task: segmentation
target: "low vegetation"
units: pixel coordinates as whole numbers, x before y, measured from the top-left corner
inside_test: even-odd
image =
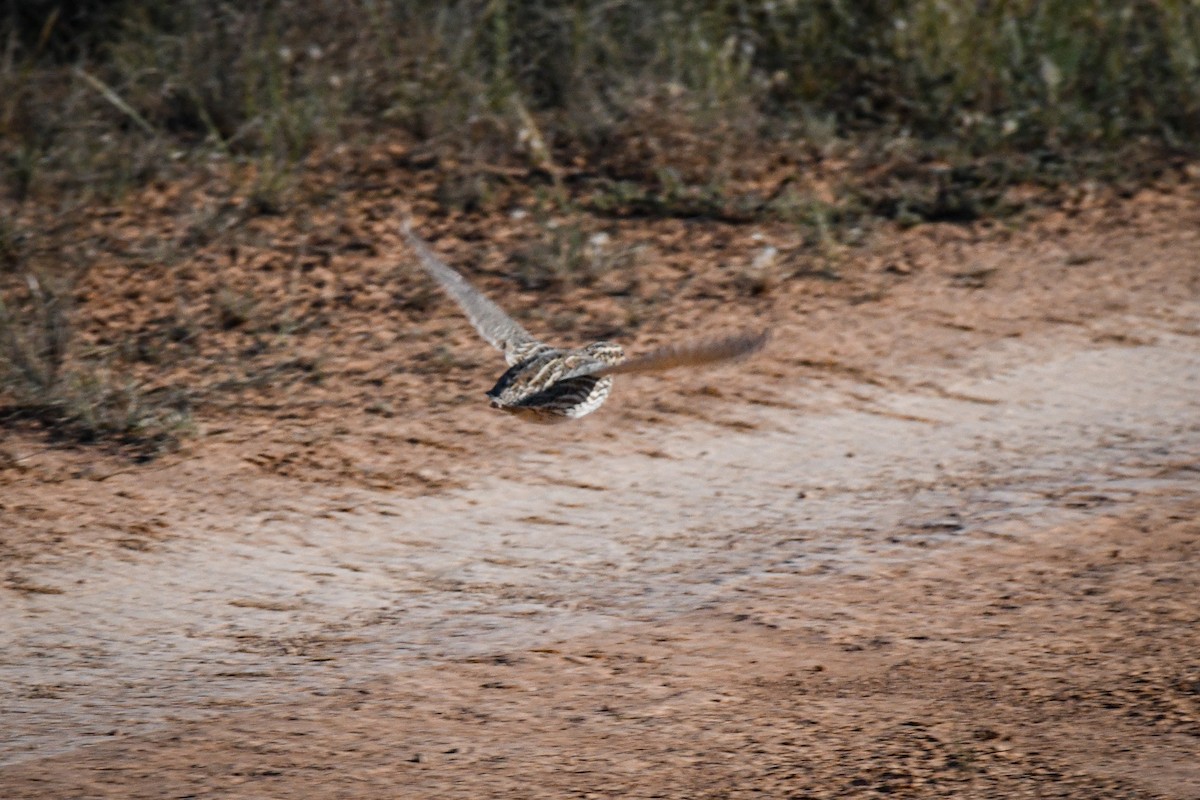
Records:
[[[966,221],[1011,213],[1020,206],[1012,186],[1040,187],[1051,200],[1086,182],[1127,187],[1164,176],[1194,157],[1200,134],[1200,6],[1189,0],[990,0],[969,3],[940,0],[576,2],[548,0],[286,0],[249,4],[215,0],[24,0],[3,5],[0,35],[0,422],[35,418],[65,436],[163,443],[185,428],[192,398],[115,378],[130,346],[91,347],[73,336],[74,294],[105,246],[92,223],[99,210],[148,185],[199,182],[209,187],[204,203],[167,207],[174,234],[158,236],[158,257],[177,264],[204,245],[244,243],[246,221],[326,202],[336,188],[301,189],[305,172],[361,170],[358,155],[398,142],[400,166],[434,176],[432,200],[448,213],[500,212],[519,193],[540,209],[582,221],[541,227],[545,239],[524,249],[515,269],[527,287],[580,285],[632,259],[604,250],[589,219],[618,216],[709,218],[734,223],[771,219],[794,223],[818,249],[852,240],[866,219]],[[255,328],[253,295],[219,282],[210,322],[195,306],[165,327]]]

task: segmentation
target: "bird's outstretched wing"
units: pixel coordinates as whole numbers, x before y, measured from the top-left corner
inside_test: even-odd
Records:
[[[406,219],[402,224],[401,231],[409,245],[417,254],[424,269],[433,276],[461,308],[480,335],[493,346],[502,351],[510,365],[517,364],[529,357],[532,352],[544,346],[498,306],[469,284],[466,279],[435,256],[426,243],[412,232],[410,221]]]
[[[575,377],[586,374],[598,377],[625,373],[654,372],[684,367],[692,367],[745,357],[761,349],[769,337],[769,330],[755,333],[746,333],[685,344],[667,346],[613,365],[605,364],[593,364],[571,373],[567,377]]]

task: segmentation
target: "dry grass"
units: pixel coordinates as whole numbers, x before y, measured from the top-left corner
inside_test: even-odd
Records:
[[[949,156],[1120,148],[1135,140],[1187,147],[1200,129],[1200,9],[1185,0],[958,4],[924,0],[838,4],[810,0],[729,4],[710,2],[478,2],[289,0],[252,6],[214,0],[93,2],[10,4],[0,69],[0,123],[10,193],[23,196],[39,185],[113,191],[211,153],[255,161],[265,195],[277,191],[278,176],[320,144],[393,129],[471,159],[546,168],[580,158],[631,179],[698,158],[707,173],[750,139],[866,143],[912,139],[919,154]]]

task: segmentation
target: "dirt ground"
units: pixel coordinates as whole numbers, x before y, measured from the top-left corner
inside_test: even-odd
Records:
[[[50,448],[33,431],[13,432],[0,447],[0,616],[0,795],[6,798],[745,797],[1200,798],[1200,191],[1188,182],[1131,197],[1050,211],[1016,225],[928,225],[876,233],[867,246],[841,254],[836,281],[794,253],[794,231],[679,222],[613,223],[615,241],[650,243],[629,282],[554,293],[507,292],[494,242],[417,219],[438,249],[537,332],[567,340],[632,332],[632,351],[688,333],[771,324],[773,340],[756,360],[695,374],[620,378],[605,408],[577,424],[541,428],[488,410],[481,397],[503,365],[436,294],[380,323],[396,269],[409,292],[430,291],[390,228],[364,223],[347,235],[377,242],[339,250],[328,269],[359,296],[317,332],[324,381],[288,383],[285,401],[260,388],[236,405],[206,407],[184,449],[143,465],[97,451]],[[93,336],[154,306],[156,290],[94,309]],[[229,256],[248,273],[262,265],[246,252]]]

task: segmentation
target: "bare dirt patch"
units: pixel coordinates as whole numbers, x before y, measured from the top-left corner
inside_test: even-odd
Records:
[[[663,315],[635,344],[769,316],[777,330],[769,351],[746,365],[665,380],[619,381],[609,405],[578,426],[540,429],[489,412],[479,400],[500,366],[448,304],[431,298],[419,337],[371,307],[347,308],[321,328],[323,383],[294,383],[274,410],[260,391],[246,407],[205,411],[202,437],[148,467],[83,452],[47,451],[33,435],[3,443],[3,680],[13,691],[3,711],[0,783],[6,796],[853,797],[1200,797],[1194,754],[1200,739],[1200,593],[1195,570],[1200,502],[1200,202],[1187,187],[1047,217],[1022,229],[927,226],[882,234],[832,281],[791,265],[766,294],[746,289],[745,269],[767,243],[788,254],[788,230],[622,223],[617,234],[655,245],[628,295],[581,288],[553,296],[592,334],[628,311],[626,296],[667,294],[645,307]],[[381,223],[364,277],[405,261],[393,232]],[[533,330],[549,334],[554,312],[530,294],[513,306]]]

